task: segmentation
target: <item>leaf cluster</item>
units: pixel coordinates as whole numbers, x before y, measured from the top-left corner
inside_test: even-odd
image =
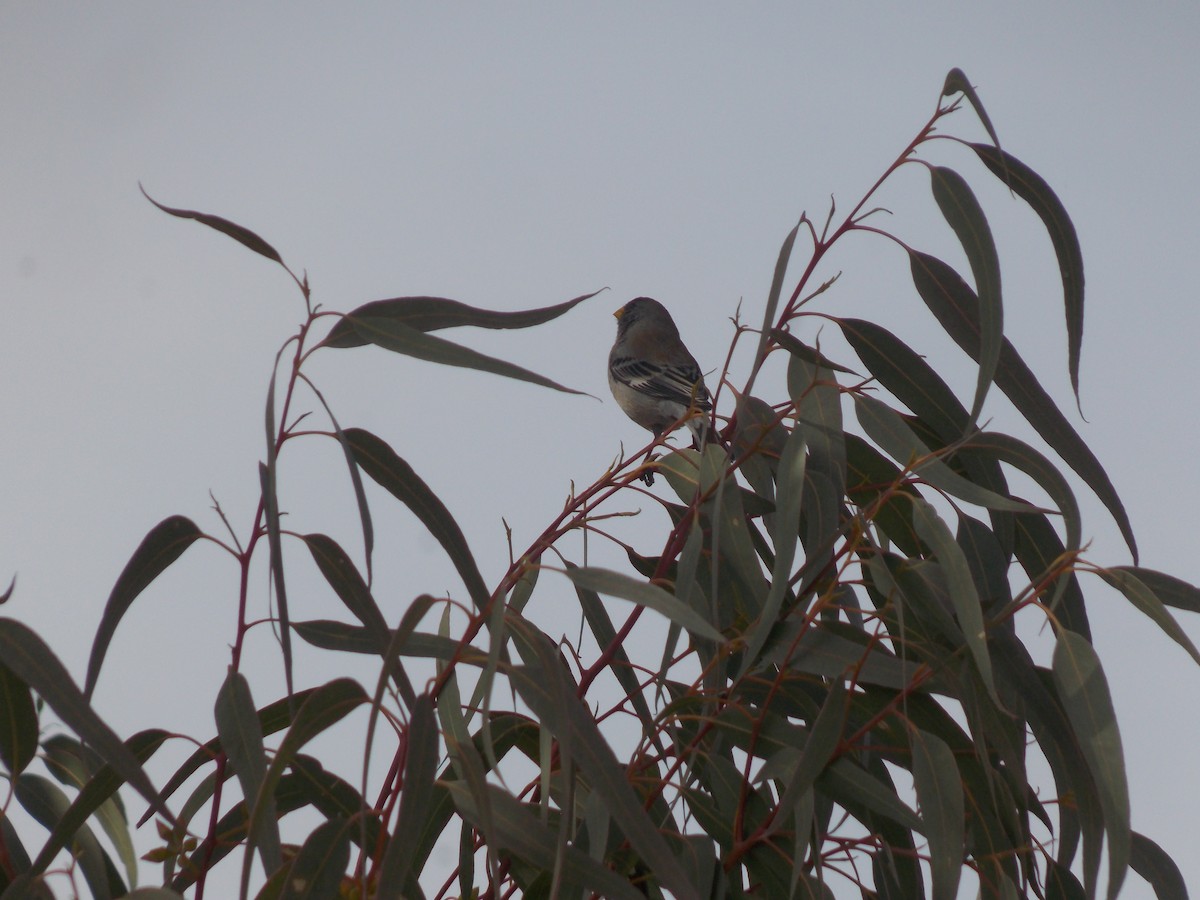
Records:
[[[965,176],[920,156],[935,141],[949,141],[1028,206],[1043,224],[1059,261],[1068,340],[1067,371],[1077,397],[1084,313],[1082,251],[1066,209],[1041,177],[1005,150],[966,75],[952,70],[932,117],[848,215],[816,225],[805,215],[784,241],[758,329],[738,324],[734,340],[757,339],[746,379],[723,372],[712,443],[676,451],[657,441],[572,494],[545,531],[494,582],[485,577],[449,508],[383,437],[340,424],[303,367],[311,354],[369,347],[572,392],[554,380],[435,334],[453,328],[533,328],[565,314],[594,294],[538,309],[504,313],[425,295],[374,301],[340,316],[313,307],[308,285],[262,237],[221,217],[153,203],[165,212],[209,226],[286,269],[301,291],[309,317],[279,353],[268,391],[260,505],[245,538],[208,532],[182,515],[152,527],[115,584],[98,627],[82,689],[40,637],[13,618],[0,619],[0,753],[13,801],[51,833],[39,852],[0,810],[0,897],[48,896],[53,865],[100,897],[202,895],[218,864],[238,870],[241,896],[282,897],[834,897],[838,885],[856,885],[865,896],[955,898],[967,879],[983,897],[1116,897],[1132,868],[1162,899],[1188,896],[1176,866],[1151,839],[1134,831],[1120,735],[1106,676],[1091,639],[1085,588],[1109,584],[1200,662],[1171,609],[1200,611],[1200,589],[1141,566],[1126,510],[1099,461],[1004,334],[1000,256],[985,213]],[[112,638],[142,592],[196,542],[219,547],[243,575],[228,670],[213,703],[213,729],[160,788],[142,766],[176,737],[155,729],[121,740],[90,705]],[[969,402],[964,402],[919,352],[876,323],[811,310],[833,282],[813,286],[820,263],[851,232],[873,234],[904,249],[915,295],[978,368]],[[300,438],[337,441],[360,513],[361,567],[334,536],[285,530],[277,477],[287,443]],[[409,508],[455,567],[461,597],[416,596],[398,621],[388,621],[375,596],[373,502]],[[872,195],[902,166],[926,166],[933,198],[967,259],[970,276],[870,225]],[[266,552],[287,694],[265,704],[255,699],[242,648],[253,619],[248,567]],[[1136,564],[1103,567],[1086,559],[1075,478],[1099,498],[1124,536]],[[289,553],[305,550],[346,616],[297,622],[288,612]],[[345,677],[297,689],[291,640],[373,663],[375,683]],[[162,842],[144,857],[161,867],[160,887],[136,889],[137,866],[120,787],[140,794]],[[657,502],[667,524],[655,549],[639,554],[612,533],[634,491]],[[573,596],[588,638],[554,640],[526,611],[536,591]],[[627,572],[567,559],[566,535],[613,541],[630,559]],[[980,419],[993,388],[1005,395],[1041,443],[989,430]],[[834,322],[855,360],[836,362],[803,339],[814,316]],[[992,141],[972,144],[937,132],[965,100]],[[300,432],[295,409],[304,390],[328,418],[328,430]],[[1054,651],[1041,661],[1022,637],[1024,623],[1053,630]],[[639,633],[653,617],[666,621],[666,644],[649,659]],[[309,743],[335,732],[362,757],[319,755]],[[663,498],[637,486],[647,466],[662,474],[671,493]],[[300,810],[316,814],[318,825],[289,843]],[[44,736],[46,706],[73,735]],[[1045,497],[1032,501],[1009,488],[1016,473]],[[456,866],[439,868],[437,847],[457,847]],[[310,330],[331,315],[335,323],[320,340]],[[795,261],[801,235],[812,244],[806,262]],[[1053,783],[1037,784],[1035,772],[1044,762]]]

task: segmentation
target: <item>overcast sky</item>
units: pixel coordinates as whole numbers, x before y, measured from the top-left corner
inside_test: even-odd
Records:
[[[360,425],[389,440],[457,515],[487,579],[498,579],[507,558],[503,516],[518,550],[532,542],[575,484],[590,485],[621,449],[645,443],[608,396],[604,373],[616,306],[645,293],[665,302],[706,370],[722,363],[737,303],[757,322],[781,240],[803,211],[822,218],[832,194],[848,210],[930,117],[947,70],[960,65],[977,87],[1005,146],[1050,181],[1077,224],[1088,278],[1081,421],[1069,401],[1061,296],[1052,252],[1037,220],[965,153],[947,144],[928,154],[971,179],[992,219],[1004,270],[1006,331],[1097,453],[1127,505],[1146,564],[1200,583],[1194,533],[1198,319],[1195,283],[1200,9],[1193,4],[821,4],[370,5],[125,2],[118,5],[4,4],[0,13],[0,406],[0,582],[18,574],[16,594],[2,612],[36,626],[80,679],[107,591],[147,529],[174,512],[218,532],[210,489],[243,538],[256,504],[265,392],[275,352],[303,318],[303,303],[284,271],[213,231],[159,213],[137,191],[139,180],[160,202],[217,213],[256,230],[312,281],[315,301],[334,311],[395,295],[435,294],[501,310],[541,306],[609,287],[558,322],[526,333],[446,335],[528,366],[604,402],[410,361],[374,349],[318,354],[309,368],[345,426]],[[114,641],[96,703],[122,734],[158,724],[206,739],[236,620],[236,568],[211,546],[196,546],[139,601]],[[1200,674],[1184,653],[1119,598],[1087,584],[1096,643],[1112,684],[1128,758],[1135,827],[1159,842],[1200,885],[1194,818],[1200,775],[1194,696]],[[857,237],[832,257],[823,274],[845,273],[820,308],[881,321],[926,353],[968,397],[974,376],[916,299],[902,255],[889,243]],[[352,498],[336,447],[319,439],[288,445],[280,485],[292,529],[326,531],[356,549]],[[417,592],[461,591],[451,569],[406,512],[376,495],[380,577],[394,592],[380,601],[394,617]],[[928,175],[912,166],[877,198],[893,215],[877,221],[919,247],[957,262],[956,244],[928,195]],[[1111,522],[1078,482],[1093,561],[1130,561]],[[536,594],[531,613],[550,634],[576,632],[578,613],[562,584]],[[277,658],[265,629],[251,639],[258,701],[278,696]],[[300,617],[337,616],[327,589],[295,586]],[[649,553],[662,521],[611,526]],[[306,654],[313,681],[339,673],[340,660]],[[963,111],[944,130],[981,140],[979,124]],[[1014,425],[1002,403],[991,404],[998,428]],[[1179,614],[1186,631],[1200,642],[1200,621]]]

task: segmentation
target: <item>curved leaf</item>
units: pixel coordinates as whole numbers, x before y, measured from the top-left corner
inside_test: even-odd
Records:
[[[504,849],[546,871],[553,871],[557,861],[561,860],[563,876],[569,885],[617,900],[644,900],[644,894],[629,881],[593,859],[581,850],[571,845],[562,846],[556,833],[542,824],[529,808],[500,788],[492,785],[482,786],[487,796],[481,800],[462,781],[451,781],[446,786],[457,807],[467,820],[481,827],[483,823],[482,807],[485,802],[497,836]]]
[[[267,809],[249,835],[242,870],[242,894],[246,894],[253,852],[257,848],[261,856],[265,875],[269,878],[282,864],[280,838],[273,796],[263,791],[267,766],[261,726],[248,684],[244,676],[230,668],[227,677],[218,694],[215,706],[215,719],[222,748],[239,783],[248,806],[261,804]]]
[[[1165,605],[1194,612],[1200,612],[1200,589],[1190,583],[1171,575],[1147,568],[1132,566],[1109,567],[1109,571],[1129,572],[1150,589]]]
[[[36,756],[39,736],[38,718],[30,688],[25,684],[6,666],[0,663],[0,757],[11,776],[19,775]]]
[[[1158,900],[1187,900],[1189,895],[1186,884],[1178,867],[1168,854],[1155,842],[1137,832],[1132,832],[1130,864],[1134,871],[1150,884]]]
[[[175,821],[137,759],[112,730],[92,709],[82,691],[75,685],[66,669],[36,633],[23,624],[12,619],[0,618],[0,661],[50,705],[63,722],[70,728],[147,800],[150,806],[170,821]]]
[[[379,897],[415,895],[413,878],[420,870],[412,868],[415,862],[412,853],[426,827],[433,808],[432,802],[439,758],[438,729],[431,698],[423,693],[413,704],[407,729],[404,774],[397,821],[380,869],[377,890]]]
[[[61,849],[67,845],[73,835],[93,813],[112,802],[124,780],[118,776],[111,765],[106,764],[97,770],[79,792],[69,809],[63,814],[33,863],[32,870],[40,873],[48,867]],[[169,736],[168,732],[156,729],[150,729],[137,734],[126,741],[126,746],[140,763],[144,763],[163,743]],[[122,854],[130,873],[130,882],[134,880],[133,873],[136,869],[136,859],[130,861],[123,845],[128,841],[128,833],[123,840],[114,836],[112,829],[106,824],[105,829]],[[147,818],[154,814],[152,810],[147,813]]]
[[[442,546],[457,570],[474,604],[481,610],[487,605],[490,595],[466,542],[461,530],[446,507],[428,486],[394,450],[380,438],[362,429],[353,428],[345,431],[346,439],[356,462],[369,476],[408,507]]]
[[[999,148],[999,139],[977,93],[962,69],[955,67],[948,73],[943,86],[943,96],[949,96],[955,93],[963,93],[969,101],[994,144]]]
[[[914,499],[913,504],[913,517],[915,529],[920,537],[929,547],[940,566],[962,634],[980,675],[992,698],[999,706],[988,649],[982,607],[967,560],[955,538],[932,505],[921,499]]]
[[[359,306],[339,320],[320,345],[338,348],[349,348],[366,345],[371,342],[362,336],[354,325],[354,319],[373,318],[392,320],[423,333],[454,327],[472,326],[488,329],[523,329],[543,324],[561,316],[580,303],[597,295],[599,290],[550,307],[515,311],[503,311],[484,309],[446,298],[423,296],[404,297],[373,301]]]
[[[895,460],[902,465],[911,467],[911,471],[933,486],[965,501],[990,509],[1025,513],[1041,511],[1030,504],[1001,495],[975,484],[959,475],[937,457],[914,433],[901,416],[885,404],[871,396],[855,395],[854,400],[859,422],[870,437]]]
[[[305,840],[290,867],[280,895],[280,900],[319,900],[340,896],[340,888],[347,869],[350,857],[350,834],[357,829],[357,824],[347,819],[335,818],[321,823]]]
[[[106,603],[94,640],[89,660],[84,692],[89,700],[93,692],[106,651],[119,622],[137,596],[180,556],[202,533],[190,519],[178,515],[168,517],[151,529],[142,541],[119,576]]]
[[[919,355],[882,326],[860,319],[847,318],[836,320],[849,344],[878,382],[935,432],[945,443],[952,443],[963,436],[970,420],[969,414],[939,374]]]
[[[1041,219],[1050,237],[1058,262],[1063,285],[1068,343],[1068,366],[1071,383],[1078,403],[1079,399],[1079,369],[1084,319],[1084,273],[1082,253],[1074,225],[1057,195],[1039,175],[1023,163],[997,146],[973,143],[971,147],[987,167],[1029,205]]]
[[[917,729],[911,735],[913,779],[929,843],[930,866],[932,883],[932,900],[955,900],[962,871],[965,835],[963,790],[957,764],[953,753],[945,742],[933,734]]]
[[[1104,469],[1090,449],[1062,414],[1010,342],[1006,338],[1002,344],[995,382],[1035,430],[1084,481],[1092,489],[1114,518],[1136,562],[1137,546],[1126,511]],[[978,362],[980,345],[979,302],[973,291],[951,267],[935,257],[910,250],[912,276],[918,293],[949,335],[969,355]]]
[[[127,889],[99,841],[89,827],[81,825],[71,838],[71,852],[76,859],[94,898],[99,899],[124,896]],[[16,797],[25,811],[48,830],[53,830],[68,810],[70,804],[65,794],[49,780],[40,776],[26,773],[17,777],[14,785]]]
[[[1097,574],[1109,584],[1116,588],[1137,608],[1160,627],[1164,633],[1186,650],[1196,663],[1200,663],[1200,652],[1167,609],[1159,597],[1135,574],[1127,569],[1116,568],[1109,570],[1103,569],[1097,570]]]
[[[153,199],[139,182],[139,188],[148,201],[162,211],[174,216],[197,221],[230,237],[252,250],[282,265],[282,259],[275,249],[255,233],[220,216],[182,209],[168,207]]]
[[[564,570],[564,574],[576,585],[585,589],[632,602],[653,609],[698,637],[713,641],[719,644],[724,642],[724,637],[694,609],[681,603],[676,597],[657,585],[631,577],[615,571],[593,567],[578,567]]]
[[[574,394],[584,394],[585,392],[569,388],[527,369],[418,330],[393,319],[377,316],[355,316],[349,319],[360,339],[390,351],[435,363],[478,370]]]
[[[574,760],[594,791],[600,794],[613,817],[632,847],[660,881],[663,888],[679,898],[699,898],[699,894],[671,850],[658,824],[650,816],[629,781],[626,770],[606,741],[590,711],[582,703],[558,660],[556,651],[544,636],[535,636],[532,642],[538,656],[537,665],[515,666],[510,674],[512,683],[543,725],[551,730],[560,743],[563,752]]]
[[[1003,341],[1003,314],[1000,267],[997,251],[983,210],[965,180],[954,171],[944,167],[931,167],[931,174],[933,195],[943,215],[956,234],[966,254],[975,281],[980,313],[980,333],[979,368],[976,390],[970,416],[972,425],[978,420],[988,388],[993,380]]]
[[[1114,900],[1123,882],[1130,858],[1130,802],[1120,735],[1106,679],[1098,657],[1088,641],[1071,631],[1061,630],[1053,656],[1052,669],[1057,690],[1096,783],[1104,818],[1109,860],[1108,899]],[[1089,896],[1095,887],[1089,883]]]

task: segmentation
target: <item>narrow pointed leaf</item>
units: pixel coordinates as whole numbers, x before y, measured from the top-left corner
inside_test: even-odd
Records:
[[[836,680],[832,684],[819,713],[813,721],[808,736],[791,769],[783,779],[784,789],[778,805],[780,810],[786,812],[795,810],[800,804],[804,795],[810,791],[818,776],[829,764],[841,742],[846,714],[846,689],[844,681]],[[768,836],[783,824],[785,817],[777,815],[766,832]]]
[[[73,815],[88,786],[96,782],[96,777],[106,770],[111,774],[111,768],[104,765],[95,754],[74,738],[63,734],[57,734],[43,741],[42,746],[47,767],[60,782],[74,788],[78,794],[63,818]],[[115,849],[130,882],[136,884],[138,863],[123,805],[117,792],[118,782],[114,779],[109,779],[113,786],[110,796],[92,806],[92,814]],[[134,750],[140,762],[144,762],[147,756]],[[126,746],[134,749],[135,741],[126,741]]]
[[[33,872],[42,872],[48,867],[61,849],[67,845],[73,835],[87,820],[91,815],[114,797],[125,780],[118,775],[110,764],[106,764],[97,771],[80,791],[49,837],[32,866]],[[141,765],[163,744],[169,735],[166,731],[153,729],[137,733],[124,743]],[[122,842],[113,838],[114,844],[120,847]],[[136,870],[136,860],[132,860],[133,869]],[[152,809],[146,816],[154,814]],[[130,881],[134,880],[131,870]]]
[[[412,848],[417,845],[430,815],[439,759],[438,730],[432,702],[428,695],[422,694],[413,705],[407,730],[404,776],[397,821],[380,869],[377,891],[379,896],[404,896],[413,889],[410,880],[420,871],[412,869],[414,862]]]
[[[1171,575],[1144,567],[1128,566],[1115,566],[1109,570],[1129,572],[1145,585],[1166,605],[1193,612],[1200,612],[1200,589],[1190,583]]]
[[[71,850],[81,870],[94,898],[125,896],[126,888],[108,856],[90,828],[85,825],[79,828],[71,838]],[[41,776],[25,773],[16,778],[14,794],[27,813],[49,830],[53,830],[69,808],[69,802],[65,794],[52,782]]]
[[[929,843],[930,866],[932,882],[932,900],[953,900],[957,895],[963,863],[965,833],[964,824],[964,805],[962,785],[954,754],[946,743],[934,734],[916,729],[911,737],[913,756],[913,779]]]
[[[215,720],[222,747],[237,778],[248,806],[262,803],[266,809],[255,830],[250,833],[244,859],[242,883],[244,894],[248,881],[250,865],[255,848],[261,856],[265,875],[269,877],[279,868],[282,862],[278,825],[273,796],[263,793],[267,766],[262,731],[248,684],[241,674],[230,669],[215,703]]]
[[[957,441],[966,431],[970,418],[968,412],[945,382],[923,358],[886,329],[872,322],[858,319],[838,319],[838,323],[844,335],[869,372],[892,394],[947,443]]]
[[[349,557],[335,541],[323,534],[309,534],[303,538],[322,574],[344,604],[363,625],[362,634],[372,642],[374,650],[386,659],[389,674],[397,686],[406,704],[411,706],[415,699],[415,692],[402,667],[392,665],[386,654],[391,638],[391,632],[367,585]]]
[[[777,511],[775,515],[773,531],[775,557],[771,576],[770,587],[760,616],[745,636],[746,644],[739,678],[758,664],[760,654],[778,618],[783,601],[787,594],[796,550],[806,463],[805,430],[795,427],[788,439],[779,463],[777,481]]]
[[[501,846],[507,851],[544,871],[553,871],[557,861],[561,859],[564,876],[568,883],[580,889],[616,900],[644,900],[645,895],[630,882],[574,846],[562,846],[556,833],[542,824],[530,809],[502,789],[491,785],[483,785],[486,796],[483,803],[462,781],[450,781],[446,786],[456,805],[467,821],[482,827],[484,820],[483,809],[485,805]]]
[[[279,635],[284,667],[284,673],[288,694],[293,694],[293,673],[291,643],[291,630],[287,599],[284,563],[282,551],[282,533],[276,486],[276,476],[273,452],[268,463],[259,465],[260,483],[270,556],[270,566],[275,593],[275,600],[279,625]]]
[[[943,167],[933,167],[931,171],[933,195],[940,209],[962,245],[972,270],[979,302],[981,342],[978,361],[979,367],[975,396],[969,419],[972,425],[978,420],[988,388],[994,377],[1003,341],[1003,320],[1000,267],[997,251],[983,210],[964,179],[953,170]]]
[[[355,317],[349,319],[361,339],[390,351],[435,363],[478,370],[573,394],[583,394],[584,392],[569,388],[527,369],[418,330],[395,320],[376,316]]]
[[[537,642],[540,665],[515,667],[510,676],[519,693],[541,722],[552,731],[568,751],[594,790],[600,793],[631,846],[653,871],[665,890],[669,890],[677,898],[700,898],[696,888],[691,884],[655,822],[650,817],[628,780],[626,771],[604,738],[590,712],[575,695],[575,690],[560,665],[553,650],[543,638]]]
[[[38,718],[30,688],[6,666],[0,663],[0,758],[11,777],[20,774],[36,755],[39,737]]]
[[[1059,634],[1053,657],[1052,671],[1057,689],[1096,783],[1104,818],[1109,859],[1108,900],[1116,897],[1123,882],[1130,858],[1130,802],[1120,735],[1106,679],[1099,660],[1089,642],[1071,631],[1063,630]]]
[[[1116,568],[1098,570],[1097,574],[1109,584],[1118,589],[1132,604],[1160,627],[1164,633],[1186,650],[1196,663],[1200,663],[1200,653],[1181,626],[1169,612],[1160,598],[1135,574],[1127,569]]]
[[[650,608],[683,627],[696,636],[719,643],[724,641],[723,636],[694,609],[681,603],[676,597],[656,585],[610,570],[593,567],[578,567],[565,570],[564,574],[576,585],[592,591],[632,602]]]
[[[999,703],[996,693],[983,618],[982,607],[967,560],[950,530],[930,503],[917,498],[913,503],[913,519],[916,532],[929,547],[941,567],[959,625],[977,669],[994,702]]]
[[[192,521],[182,516],[170,516],[152,528],[138,547],[118,578],[107,601],[93,642],[85,684],[85,694],[89,699],[92,695],[108,647],[118,624],[136,597],[181,555],[202,533]]]
[[[321,823],[306,839],[292,863],[280,895],[280,900],[320,900],[341,896],[340,889],[350,860],[350,835],[357,827],[357,823],[341,818],[334,818]]]
[[[1075,228],[1065,208],[1053,190],[1039,175],[1023,163],[998,147],[973,142],[971,147],[987,167],[1029,205],[1041,219],[1049,236],[1058,261],[1063,288],[1068,342],[1068,368],[1071,382],[1078,404],[1079,400],[1079,370],[1084,320],[1084,271],[1082,253]]]
[[[994,144],[999,148],[999,141],[998,136],[979,98],[977,93],[962,69],[954,67],[947,75],[943,88],[943,96],[949,96],[955,93],[963,93],[969,101]]]
[[[246,807],[250,810],[246,825],[247,836],[262,835],[265,829],[277,829],[277,815],[283,812],[283,803],[277,803],[276,791],[293,759],[307,742],[326,731],[359,706],[371,702],[358,683],[348,678],[338,678],[313,690],[300,706],[292,723],[262,778],[262,782],[255,796],[246,796]],[[243,869],[243,885],[248,868],[247,864]]]
[[[990,509],[1017,512],[1035,512],[1040,510],[1028,504],[996,493],[979,486],[957,474],[931,452],[910,429],[901,416],[885,404],[869,396],[861,395],[854,398],[859,421],[865,431],[881,448],[900,464],[911,467],[912,472],[935,487],[963,500]]]
[[[139,183],[139,188],[148,201],[161,210],[173,216],[197,221],[230,237],[252,250],[282,265],[282,260],[278,252],[258,235],[246,228],[219,216],[189,210],[168,207],[153,199]]]
[[[63,665],[35,632],[23,624],[12,619],[0,618],[0,661],[50,705],[60,719],[94,750],[146,799],[152,808],[172,822],[173,818],[134,755],[92,709],[83,693],[73,681]]]
[[[1134,871],[1150,884],[1155,893],[1157,900],[1187,900],[1189,893],[1180,869],[1167,853],[1157,843],[1137,832],[1132,833],[1130,864]]]
[[[356,462],[369,476],[408,507],[442,546],[457,570],[474,604],[481,609],[488,603],[490,593],[479,571],[460,528],[446,507],[428,486],[392,448],[379,438],[365,430],[353,428],[344,433]]]
[[[1009,341],[1004,339],[995,378],[996,383],[1036,431],[1089,486],[1113,516],[1136,562],[1137,556],[1136,542],[1126,511],[1104,469],[1090,449],[1062,414]],[[912,276],[919,294],[952,339],[973,359],[979,360],[980,334],[978,297],[953,269],[935,257],[914,251],[910,253]]]
[[[370,341],[362,336],[355,327],[353,320],[363,318],[389,319],[421,332],[429,332],[454,327],[472,326],[488,329],[522,329],[540,325],[559,317],[584,301],[596,296],[597,291],[548,307],[516,311],[499,311],[475,307],[450,299],[426,296],[403,297],[369,302],[354,309],[338,322],[322,342],[322,346],[345,348],[367,345]]]

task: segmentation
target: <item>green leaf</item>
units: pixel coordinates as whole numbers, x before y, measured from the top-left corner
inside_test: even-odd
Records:
[[[771,338],[783,285],[795,240],[801,224],[798,222],[785,237],[778,255],[764,311],[763,324],[755,354],[754,370],[749,383],[745,389],[745,393],[749,394],[758,371],[765,359],[768,342]]]
[[[137,881],[138,863],[124,809],[117,791],[120,782],[111,776],[111,768],[104,765],[92,751],[71,736],[59,734],[46,739],[42,744],[47,767],[60,782],[74,788],[78,793],[75,800],[63,818],[70,818],[75,815],[82,799],[90,800],[96,789],[88,790],[101,773],[105,773],[110,796],[88,806],[116,851],[131,884]],[[144,764],[150,752],[140,752],[143,746],[157,748],[162,742],[153,738],[145,743],[140,735],[138,739],[125,742]],[[79,817],[78,821],[81,825],[86,817]]]
[[[293,628],[300,637],[308,643],[322,649],[361,654],[380,655],[378,636],[366,628],[332,620],[313,620],[293,623]],[[391,658],[397,655],[447,661],[456,656],[468,664],[478,662],[475,649],[469,646],[465,647],[455,639],[425,632],[411,632],[401,638],[398,646],[392,647],[400,629],[388,629],[384,636],[394,651]]]
[[[994,381],[1037,432],[1095,493],[1114,518],[1136,562],[1137,548],[1128,516],[1108,476],[1090,449],[1062,414],[1009,341],[1004,339]],[[952,339],[969,355],[978,362],[980,350],[979,302],[973,291],[951,267],[931,255],[910,251],[910,260],[913,280],[920,296]]]
[[[1099,660],[1089,642],[1071,631],[1063,630],[1059,633],[1052,664],[1055,684],[1096,784],[1104,817],[1109,861],[1108,898],[1114,900],[1120,889],[1130,860],[1130,804],[1120,735],[1106,679]],[[1090,896],[1094,887],[1088,884]]]
[[[279,625],[278,631],[282,653],[286,686],[289,696],[293,693],[293,671],[291,645],[291,629],[289,619],[282,545],[282,531],[276,484],[276,461],[275,446],[271,433],[273,399],[268,399],[268,462],[259,464],[260,486],[268,540],[270,565]],[[269,396],[273,398],[274,375],[272,378],[272,386]]]
[[[608,666],[638,716],[647,735],[655,733],[654,720],[637,676],[623,647],[617,645],[613,649]],[[611,647],[616,639],[616,631],[605,607],[597,593],[576,584],[575,589],[585,619],[599,648]],[[574,563],[566,562],[568,570],[578,568]]]
[[[417,331],[428,332],[454,327],[470,326],[491,329],[522,329],[540,325],[559,317],[584,301],[598,295],[598,291],[549,307],[517,311],[499,311],[474,307],[458,301],[438,297],[422,296],[405,297],[374,301],[359,306],[337,322],[320,345],[337,348],[349,348],[366,345],[371,342],[364,338],[355,327],[353,320],[363,318],[392,320]]]
[[[215,719],[222,748],[238,780],[248,807],[261,804],[265,807],[264,814],[250,833],[242,870],[242,893],[246,894],[253,853],[256,847],[261,855],[265,876],[271,876],[282,864],[279,830],[273,796],[263,791],[267,765],[262,731],[247,680],[231,667],[215,701]]]
[[[783,601],[787,595],[797,543],[806,464],[805,431],[796,427],[787,440],[778,467],[777,511],[774,519],[773,532],[775,556],[769,590],[761,613],[744,638],[746,643],[738,680],[759,663],[760,654],[778,618]]]
[[[969,101],[994,144],[999,148],[999,139],[977,93],[962,69],[954,67],[947,75],[943,88],[943,96],[949,96],[955,93],[963,93]]]
[[[851,318],[836,320],[849,344],[863,362],[870,374],[944,441],[949,444],[963,437],[969,423],[969,414],[942,378],[919,355],[886,329],[872,322]]]
[[[174,216],[197,221],[230,237],[252,250],[282,265],[282,259],[276,250],[264,240],[252,231],[219,216],[188,210],[168,207],[153,199],[139,182],[139,188],[145,197],[160,210]]]
[[[562,846],[556,833],[542,824],[530,809],[499,787],[484,784],[487,806],[502,848],[544,871],[553,871],[557,860],[561,860],[564,881],[578,889],[621,900],[644,900],[644,894],[635,888],[630,882],[574,846]],[[482,827],[483,821],[481,800],[463,782],[451,781],[446,785],[456,805],[466,820]],[[684,896],[697,896],[692,892]]]
[[[353,428],[344,433],[356,462],[374,480],[411,510],[431,534],[440,543],[454,565],[476,607],[483,610],[490,598],[490,593],[479,571],[460,528],[446,507],[428,486],[392,448],[379,438],[365,430]]]
[[[933,195],[943,215],[951,226],[963,247],[972,270],[979,302],[981,333],[977,386],[970,416],[972,425],[978,420],[988,388],[994,378],[1003,340],[1003,320],[1000,265],[995,245],[984,212],[965,180],[950,168],[931,167]]]
[[[0,618],[0,661],[50,705],[63,722],[94,750],[146,799],[150,806],[169,820],[173,818],[136,758],[113,731],[92,709],[83,693],[72,680],[67,670],[36,633],[23,624],[12,619]]]
[[[1151,885],[1158,900],[1187,900],[1189,894],[1181,872],[1170,856],[1153,841],[1137,832],[1132,832],[1130,863],[1135,872]]]
[[[1035,172],[1023,163],[997,146],[973,143],[971,147],[987,167],[1020,197],[1027,202],[1041,219],[1048,233],[1058,261],[1063,288],[1068,340],[1068,366],[1071,383],[1078,403],[1079,399],[1079,370],[1084,318],[1084,273],[1082,253],[1075,228],[1065,208],[1049,185]]]
[[[19,775],[36,756],[39,736],[38,718],[30,688],[25,684],[6,666],[0,663],[0,757],[11,776]]]
[[[515,666],[510,675],[512,683],[540,721],[559,739],[563,752],[573,759],[594,791],[600,794],[634,850],[645,862],[666,890],[679,898],[699,898],[699,894],[672,853],[657,823],[651,819],[628,779],[626,771],[600,731],[591,713],[578,697],[553,648],[539,631],[530,636],[539,658],[537,665]]]
[[[350,678],[338,678],[311,691],[300,706],[293,721],[266,770],[256,794],[247,796],[247,806],[250,810],[247,825],[247,835],[259,835],[268,827],[267,818],[272,820],[271,828],[276,828],[276,787],[293,758],[308,741],[326,731],[359,706],[370,701],[361,686]],[[246,854],[247,864],[243,869],[243,880],[246,876],[250,857]]]
[[[956,897],[963,866],[964,836],[964,804],[961,780],[954,755],[946,743],[931,733],[915,729],[911,735],[913,780],[928,838],[932,884],[932,900],[952,900]]]
[[[478,370],[573,394],[584,394],[584,392],[569,388],[527,369],[418,330],[393,319],[377,316],[355,316],[349,319],[360,339],[390,351],[435,363]]]
[[[1159,597],[1135,574],[1127,569],[1098,569],[1097,574],[1106,582],[1119,590],[1132,604],[1161,628],[1164,633],[1186,650],[1196,663],[1200,663],[1200,652],[1165,606]]]
[[[1132,566],[1112,566],[1108,571],[1121,571],[1130,573],[1150,589],[1166,605],[1193,612],[1200,612],[1200,589],[1190,583],[1171,575],[1147,568]]]
[[[895,460],[936,488],[968,502],[990,509],[1025,513],[1039,511],[1037,507],[996,493],[971,482],[956,473],[937,457],[914,433],[901,416],[885,404],[871,396],[855,395],[854,400],[859,421],[868,436]]]
[[[152,528],[138,547],[118,578],[107,601],[93,642],[85,683],[85,694],[89,700],[92,695],[106,651],[119,622],[137,596],[180,556],[202,533],[192,521],[182,516],[170,516]]]
[[[564,574],[577,586],[591,591],[629,601],[652,609],[685,628],[694,635],[720,644],[724,642],[724,637],[694,609],[681,603],[676,597],[657,585],[610,570],[593,567],[578,567],[564,570]]]
[[[415,877],[420,870],[412,868],[415,862],[412,851],[426,827],[433,807],[432,801],[439,758],[438,731],[431,698],[423,693],[413,705],[406,735],[405,764],[398,818],[380,870],[377,892],[380,897],[414,895]]]
[[[81,825],[71,839],[71,851],[84,875],[93,897],[98,899],[125,895],[126,887],[95,835],[86,825]],[[23,807],[37,822],[52,831],[70,807],[67,796],[49,780],[40,776],[26,773],[16,777],[14,794]]]
[[[363,634],[373,641],[375,651],[385,658],[391,634],[386,621],[371,594],[370,590],[350,558],[335,541],[323,534],[308,534],[303,538],[323,576],[349,610],[363,624]],[[388,659],[388,671],[399,689],[405,704],[411,706],[415,699],[415,692],[402,667],[392,665]]]
[[[999,703],[995,688],[981,604],[967,560],[946,523],[940,518],[932,505],[921,499],[914,499],[913,504],[913,519],[916,532],[929,547],[940,565],[959,625],[977,669],[994,702]]]
[[[350,860],[350,833],[358,827],[353,821],[337,818],[324,821],[308,836],[291,865],[279,900],[319,900],[341,896],[339,889]]]
[[[105,764],[97,770],[79,792],[69,809],[64,813],[31,866],[33,872],[43,872],[78,829],[95,812],[109,806],[116,808],[117,792],[124,780],[118,776],[111,765]],[[126,746],[140,763],[144,762],[159,748],[169,735],[164,730],[151,729],[137,734],[126,741]],[[131,884],[135,879],[136,859],[131,859],[132,847],[126,852],[125,846],[129,841],[127,827],[119,824],[125,820],[118,808],[112,816],[120,821],[111,826],[104,821],[105,815],[101,812],[102,824],[125,861]],[[118,828],[127,831],[122,839],[113,832]]]

